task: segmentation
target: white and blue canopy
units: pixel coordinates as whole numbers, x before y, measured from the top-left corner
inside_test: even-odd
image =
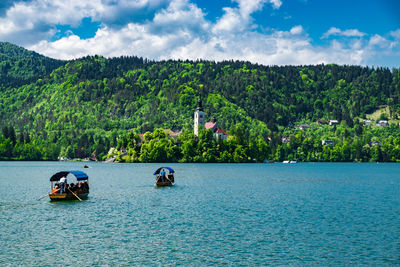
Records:
[[[162,169],[166,169],[170,172],[168,173],[174,173],[174,170],[172,168],[168,167],[161,167],[157,169],[153,174],[154,175],[156,175],[160,173]]]
[[[55,174],[50,178],[50,181],[59,181],[62,177],[66,177],[67,175],[71,173],[72,174],[76,177],[78,181],[87,180],[88,180],[88,175],[85,173],[81,171],[75,170],[71,170],[73,171],[62,171]]]

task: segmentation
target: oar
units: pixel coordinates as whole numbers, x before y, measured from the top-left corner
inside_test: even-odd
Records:
[[[49,195],[47,194],[42,196],[38,199],[36,200],[40,200],[45,197]]]
[[[166,176],[165,177],[172,185],[173,182]]]
[[[68,188],[67,189],[80,201],[82,201],[82,199],[77,196],[79,195],[77,195],[72,191]]]

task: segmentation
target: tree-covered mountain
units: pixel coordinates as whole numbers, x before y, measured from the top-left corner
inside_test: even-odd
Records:
[[[0,42],[0,86],[2,87],[19,86],[36,81],[40,77],[50,74],[55,69],[65,64],[64,61],[52,59],[41,55],[37,53],[6,42]]]
[[[54,158],[58,156],[87,157],[94,150],[103,155],[129,132],[142,133],[160,128],[178,130],[188,133],[193,132],[193,114],[198,96],[202,97],[207,120],[215,117],[221,127],[240,140],[236,144],[248,148],[253,140],[261,140],[266,143],[265,158],[280,160],[286,158],[305,160],[329,160],[332,148],[314,145],[316,153],[322,153],[322,149],[329,150],[328,155],[317,154],[312,158],[313,149],[298,151],[304,141],[312,139],[317,144],[324,138],[336,139],[336,148],[345,144],[350,147],[357,138],[362,146],[370,145],[374,138],[398,137],[398,129],[393,127],[376,129],[362,127],[360,121],[369,113],[383,106],[388,106],[389,114],[382,115],[395,121],[400,111],[400,69],[394,69],[331,65],[301,66],[266,66],[237,61],[214,62],[210,61],[151,61],[137,57],[106,58],[95,56],[64,62],[46,58],[8,44],[3,44],[4,59],[1,63],[11,61],[14,71],[6,73],[6,77],[21,77],[22,84],[12,83],[2,83],[0,93],[0,125],[8,140],[11,125],[16,135],[31,135],[39,147],[48,144],[46,158]],[[292,127],[301,123],[315,124],[316,129],[298,135],[298,130]],[[336,160],[370,160],[371,156],[340,157]],[[326,122],[332,119],[338,120],[340,124],[333,128],[315,121]],[[291,136],[290,146],[281,142],[284,136]],[[20,68],[17,62],[30,62]],[[179,160],[184,156],[178,155],[172,160]],[[396,156],[390,156],[390,160],[397,160]],[[221,161],[229,161],[218,155]],[[252,160],[252,155],[243,157]],[[136,146],[137,154],[141,151]],[[231,147],[230,153],[235,150]]]

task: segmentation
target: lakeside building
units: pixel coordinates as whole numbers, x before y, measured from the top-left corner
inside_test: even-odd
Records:
[[[322,146],[328,145],[329,146],[334,146],[334,141],[332,140],[322,140],[321,142]]]
[[[370,126],[371,124],[371,120],[365,120],[363,121],[364,125],[365,126]]]
[[[330,126],[337,125],[338,124],[338,120],[330,120],[329,123]]]
[[[226,140],[228,136],[228,134],[221,128],[219,126],[214,116],[213,121],[205,123],[205,114],[203,110],[201,98],[199,96],[197,103],[197,107],[194,113],[194,135],[197,136],[200,128],[210,129],[214,134],[216,139],[219,140]]]
[[[199,96],[197,103],[197,107],[195,112],[194,113],[194,135],[197,136],[198,136],[198,132],[199,128],[204,128],[205,122],[205,114],[203,110],[201,98]]]
[[[298,129],[302,130],[306,130],[310,128],[310,125],[306,124],[300,124],[298,127]]]
[[[218,125],[215,117],[214,116],[213,121],[209,122],[208,121],[205,125],[205,129],[210,129],[215,135],[215,137],[218,141],[219,139],[223,140],[226,140],[228,135],[225,131],[221,129]]]
[[[376,122],[376,126],[381,127],[388,127],[389,125],[388,121],[386,120],[380,120],[377,124]]]

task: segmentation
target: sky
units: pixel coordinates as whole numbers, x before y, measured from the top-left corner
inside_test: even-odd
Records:
[[[277,65],[340,64],[400,68],[400,1],[396,0],[0,0],[0,41],[10,42],[53,58],[62,59],[72,59],[90,55],[101,55],[106,57],[125,56],[137,56],[155,60],[172,59],[201,59],[218,61],[227,60],[243,60],[266,65]]]

